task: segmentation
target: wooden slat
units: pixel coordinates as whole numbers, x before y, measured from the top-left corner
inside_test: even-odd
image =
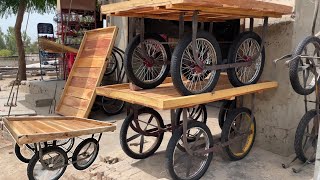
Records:
[[[93,89],[97,86],[96,85],[97,78],[82,77],[78,77],[74,76],[72,78],[71,76],[70,86],[82,88],[89,89]]]
[[[76,108],[68,106],[61,104],[59,108],[59,109],[58,113],[63,115],[64,114],[68,114],[70,116],[80,117],[84,117],[86,113],[86,111]]]
[[[100,67],[100,68],[104,66],[106,58],[102,57],[91,57],[89,58],[81,58],[81,60],[77,63],[77,67],[92,67],[92,68],[96,67]]]
[[[82,68],[77,67],[77,69],[76,67],[73,75],[79,77],[87,77],[98,78],[100,76],[101,72],[101,68]]]
[[[63,100],[62,99],[62,104],[65,105],[73,107],[77,107],[77,108],[85,111],[87,108],[89,102],[90,104],[90,100],[80,99],[75,97],[69,96],[65,96]]]
[[[69,86],[66,91],[66,96],[70,96],[79,98],[89,100],[92,98],[94,91],[95,90],[89,89],[88,89],[76,87]]]
[[[90,49],[86,47],[87,48],[84,48],[81,54],[82,59],[83,58],[96,57],[102,57],[106,58],[107,54],[106,49],[107,46],[106,46],[102,48],[90,48]],[[110,42],[106,43],[109,44],[109,43]]]

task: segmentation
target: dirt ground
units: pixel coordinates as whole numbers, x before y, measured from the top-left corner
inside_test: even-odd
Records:
[[[170,133],[165,134],[164,139],[159,149],[154,155],[147,159],[141,160],[135,160],[128,157],[121,149],[119,138],[119,133],[122,123],[126,116],[125,112],[116,116],[108,117],[100,111],[92,114],[92,118],[104,121],[115,122],[117,125],[117,130],[113,132],[104,133],[101,140],[100,145],[99,156],[91,167],[83,171],[77,171],[71,166],[68,167],[64,175],[61,179],[81,180],[92,179],[138,179],[148,180],[159,179],[171,179],[166,169],[165,162],[166,162],[165,153],[166,148],[171,135]],[[287,162],[294,157],[285,157],[277,155],[254,146],[248,156],[242,160],[238,161],[231,161],[227,160],[223,152],[215,153],[213,160],[208,170],[202,179],[206,180],[217,179],[253,180],[258,179],[270,180],[279,179],[297,180],[304,179],[312,179],[314,166],[313,164],[307,166],[303,171],[298,174],[293,173],[291,169],[282,169],[281,163]],[[13,151],[13,142],[7,141],[8,137],[4,138],[0,132],[0,179],[6,180],[27,179],[26,170],[28,165],[19,161],[16,157]],[[218,109],[208,105],[208,125],[213,134],[218,135],[221,131],[218,125],[217,119]],[[170,111],[161,111],[160,113],[165,122],[169,122],[170,116]],[[100,161],[107,157],[113,159],[117,159],[118,162],[111,164]],[[293,167],[298,167],[301,163],[297,161]],[[75,143],[79,143],[82,139],[77,139]],[[44,107],[41,112],[46,112]],[[0,81],[1,84],[5,81]],[[80,137],[83,139],[87,137]]]

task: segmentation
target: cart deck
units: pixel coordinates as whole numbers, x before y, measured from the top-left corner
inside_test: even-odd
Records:
[[[110,123],[86,119],[82,118],[70,117],[16,117],[11,117],[9,118],[4,118],[5,125],[15,140],[19,145],[49,141],[54,140],[71,138],[84,135],[89,135],[97,133],[101,133],[109,131],[114,131],[116,128],[116,126]]]
[[[250,18],[273,17],[278,18],[284,15],[292,13],[292,7],[275,3],[265,2],[254,0],[204,0],[200,1],[196,0],[130,0],[101,6],[101,13],[110,16],[120,16],[148,18],[155,19],[178,20],[181,12],[185,12],[185,20],[188,21],[192,20],[193,11],[199,11],[199,21],[213,22],[216,21],[223,21],[233,19]]]
[[[238,96],[260,92],[278,87],[278,83],[273,81],[269,82],[261,82],[257,84],[250,85],[239,87],[232,87],[228,80],[227,76],[223,75],[220,79],[216,87],[214,92],[188,96],[182,96],[177,92],[172,83],[164,83],[154,89],[143,90],[135,91],[129,89],[129,84],[112,85],[101,87],[97,87],[96,90],[97,95],[108,97],[110,98],[122,100],[126,102],[154,108],[160,110],[167,110],[171,109],[184,108],[206,103],[222,100],[228,100],[233,99]]]

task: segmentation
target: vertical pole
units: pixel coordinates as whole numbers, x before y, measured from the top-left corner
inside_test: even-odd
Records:
[[[171,119],[171,125],[172,133],[176,130],[177,126],[176,128],[177,121],[181,121],[180,120],[178,116],[177,118],[176,111],[175,109],[171,109],[170,111]]]
[[[253,32],[254,22],[254,18],[250,18],[250,27],[249,25],[250,29],[248,29],[252,32]]]
[[[198,29],[198,15],[199,11],[194,11],[192,21],[192,49],[194,58],[197,63],[200,67],[202,67],[202,63],[198,60],[198,54],[196,46],[197,33]]]
[[[187,126],[189,118],[188,120],[187,115],[187,108],[183,108],[183,140],[182,138],[183,142],[183,146],[188,153],[188,154],[192,155],[192,152],[189,146],[187,139],[187,132],[188,128]]]
[[[212,35],[213,32],[213,22],[210,22],[209,31]]]
[[[184,12],[181,12],[179,18],[179,39],[182,39],[184,34]]]
[[[316,180],[319,180],[320,178],[320,139],[318,135],[317,144],[316,152],[315,163],[314,178],[312,179]],[[318,126],[316,129],[317,130],[316,134],[319,134],[320,130],[319,122],[319,95],[320,79],[317,79],[316,88],[316,107],[317,115],[315,120],[314,118],[314,120]],[[315,77],[318,78],[318,75]]]

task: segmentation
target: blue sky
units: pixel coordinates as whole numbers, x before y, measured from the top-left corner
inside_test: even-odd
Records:
[[[54,15],[55,15],[53,11],[52,13],[48,14],[38,14],[36,13],[30,14],[28,26],[27,30],[27,34],[31,37],[32,41],[36,41],[37,39],[37,24],[40,23],[52,23],[55,29],[56,29],[56,24],[53,20]],[[15,15],[7,17],[0,18],[0,27],[5,34],[9,26],[14,26],[16,17],[14,16]],[[24,16],[24,22],[23,20],[22,30],[25,30],[28,14],[27,12]]]

